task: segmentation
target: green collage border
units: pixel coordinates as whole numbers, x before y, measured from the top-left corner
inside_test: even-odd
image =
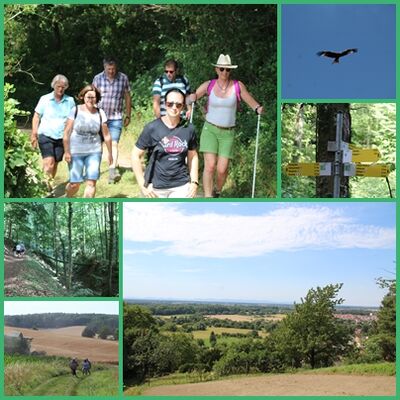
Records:
[[[400,126],[400,118],[398,108],[400,103],[399,94],[400,90],[399,76],[400,54],[399,50],[400,32],[399,24],[400,16],[400,0],[292,0],[278,0],[274,1],[262,0],[215,0],[200,0],[144,1],[130,0],[64,1],[60,0],[50,1],[16,1],[0,0],[1,9],[0,14],[0,53],[3,61],[0,65],[1,82],[4,88],[4,5],[11,4],[109,4],[113,3],[124,4],[265,4],[275,4],[277,8],[277,102],[276,106],[277,124],[277,194],[275,198],[259,198],[255,199],[245,198],[235,198],[212,200],[198,199],[184,200],[110,199],[94,199],[90,202],[119,202],[119,298],[37,298],[13,297],[12,301],[104,301],[119,301],[119,391],[118,396],[57,396],[56,399],[116,399],[121,400],[128,397],[123,397],[123,271],[123,202],[235,202],[282,202],[286,203],[297,202],[338,202],[337,199],[314,199],[300,198],[294,199],[282,198],[281,183],[281,104],[302,102],[321,103],[353,102],[362,103],[396,103],[396,127]],[[396,4],[396,99],[385,100],[375,99],[362,100],[358,99],[286,99],[282,100],[281,93],[281,26],[282,6],[291,4],[350,4],[354,5],[379,4]],[[4,166],[1,162],[0,183],[0,236],[4,243],[4,207],[5,203],[24,202],[36,202],[47,203],[72,201],[68,199],[4,199]],[[260,400],[268,398],[291,399],[318,399],[322,396],[240,396],[244,399]],[[41,398],[36,396],[4,396],[4,373],[0,372],[0,399],[23,399],[36,400]],[[341,202],[388,202],[396,204],[396,212],[399,208],[399,200],[395,199],[378,199],[351,199],[339,200]],[[4,330],[4,273],[1,273],[0,282],[2,286],[0,293],[1,304],[0,309],[1,317],[0,328]],[[4,160],[4,113],[0,114],[0,139],[2,143],[0,147],[0,160]],[[364,399],[395,399],[397,396],[343,396],[339,398]],[[202,397],[196,396],[165,396],[161,397],[145,396],[150,400],[163,398],[184,400]],[[237,396],[202,396],[208,399],[235,399]],[[4,356],[4,336],[0,334],[0,348]],[[0,357],[0,371],[4,370],[4,357]],[[397,160],[400,154],[398,143],[396,139],[396,155]],[[0,258],[4,260],[4,246],[0,248]],[[399,394],[399,381],[396,377],[396,394]],[[4,108],[4,98],[0,97],[0,107]],[[84,199],[73,199],[76,203],[89,201]],[[396,187],[399,187],[400,174],[397,174]],[[329,399],[337,399],[336,395],[323,397]],[[396,261],[399,240],[396,239]],[[400,361],[396,360],[396,371],[398,371]],[[400,328],[399,318],[397,316],[396,327]],[[396,214],[396,229],[398,225],[398,218]],[[396,306],[399,307],[400,302],[397,298]],[[397,347],[400,339],[396,337]]]

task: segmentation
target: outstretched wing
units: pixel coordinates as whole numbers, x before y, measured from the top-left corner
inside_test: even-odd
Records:
[[[319,56],[323,56],[331,58],[336,58],[341,55],[339,54],[341,53],[338,53],[330,51],[321,51],[317,52],[318,57]]]
[[[349,54],[356,53],[358,52],[358,49],[356,48],[352,48],[354,49],[348,49],[344,51],[341,54],[340,52],[340,57],[345,56]]]

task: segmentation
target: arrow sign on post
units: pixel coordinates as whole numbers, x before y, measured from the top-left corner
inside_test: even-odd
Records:
[[[366,148],[355,148],[351,149],[352,152],[352,156],[351,161],[354,162],[377,162],[380,158],[380,153],[378,149]]]
[[[285,166],[285,171],[286,175],[291,176],[331,176],[331,163],[327,162],[325,163],[290,163]]]
[[[356,176],[375,177],[386,177],[390,174],[389,166],[385,164],[366,165],[360,164],[356,164]]]

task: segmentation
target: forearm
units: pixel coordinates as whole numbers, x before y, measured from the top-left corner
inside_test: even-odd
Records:
[[[132,169],[135,175],[138,185],[142,188],[144,185],[144,171],[142,162],[142,158],[135,149],[132,152],[131,159],[131,163]]]
[[[40,118],[39,114],[35,112],[33,117],[32,120],[32,130],[31,134],[37,136],[38,134],[38,130],[40,122]]]
[[[125,112],[126,116],[130,118],[131,117],[132,103],[131,97],[129,92],[128,91],[125,95]]]
[[[199,161],[197,152],[196,151],[193,155],[188,157],[188,165],[191,182],[197,182],[198,184],[198,167]]]

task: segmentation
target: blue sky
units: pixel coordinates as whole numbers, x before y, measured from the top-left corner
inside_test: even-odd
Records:
[[[53,301],[4,301],[4,315],[18,315],[42,313],[73,313],[82,314],[89,313],[119,315],[119,303],[115,301]]]
[[[124,259],[123,282],[124,298],[151,299],[212,300],[253,301],[283,303],[299,302],[311,287],[321,286],[331,283],[345,283],[340,295],[346,299],[345,305],[378,306],[385,292],[376,285],[375,279],[381,276],[392,278],[395,270],[395,203],[274,203],[225,203],[124,203]]]
[[[364,4],[316,5],[282,5],[282,98],[297,98],[310,99],[314,98],[395,99],[395,64],[396,57],[395,44],[395,5],[374,5]],[[315,55],[319,51],[327,50],[340,52],[349,48],[358,48],[359,52],[341,58],[339,64],[332,64],[332,59]]]

